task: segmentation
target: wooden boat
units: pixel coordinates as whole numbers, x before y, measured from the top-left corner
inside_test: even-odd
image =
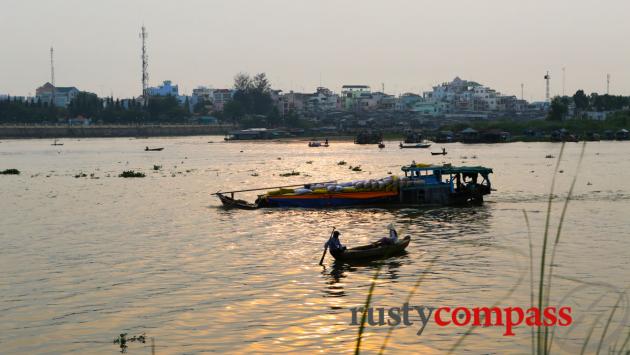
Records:
[[[56,138],[53,143],[50,145],[55,146],[63,146],[63,143],[58,143],[58,141]]]
[[[337,208],[375,206],[408,207],[425,206],[478,205],[483,203],[483,196],[490,194],[493,189],[489,177],[493,170],[482,166],[459,167],[449,164],[435,165],[413,163],[409,165],[401,166],[404,176],[391,175],[380,179],[358,180],[347,182],[332,181],[261,188],[255,188],[231,191],[217,191],[216,196],[221,198],[223,205],[245,209],[262,208]],[[244,201],[234,200],[234,193],[268,190],[263,194],[259,194],[254,204],[248,204]],[[231,200],[220,197],[230,196]]]
[[[151,148],[145,147],[145,151],[162,151],[164,148],[163,147],[159,148]]]
[[[406,235],[403,239],[399,239],[396,243],[391,245],[375,244],[371,244],[347,249],[343,251],[331,251],[331,255],[338,261],[349,262],[374,259],[385,258],[397,255],[403,252],[410,243],[411,237]]]
[[[216,193],[216,194],[221,201],[224,207],[227,208],[234,208],[238,209],[251,210],[259,208],[257,204],[252,204],[247,202],[243,200],[238,200],[224,195],[220,193]]]
[[[409,148],[428,148],[432,145],[431,144],[425,143],[421,143],[410,145],[405,145],[401,143],[400,143],[399,147],[402,149]]]
[[[323,143],[315,141],[313,142],[309,142],[309,147],[327,147],[330,145],[327,143]]]
[[[440,152],[431,152],[431,155],[435,156],[436,155],[447,155],[447,153],[445,149],[446,148],[442,148],[442,151]]]
[[[380,144],[379,142],[378,148],[381,149],[385,148],[385,144],[381,142]]]

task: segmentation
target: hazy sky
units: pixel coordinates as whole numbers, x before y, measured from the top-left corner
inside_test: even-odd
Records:
[[[57,86],[70,86],[104,95],[127,97],[141,92],[140,27],[144,22],[149,32],[148,42],[150,85],[156,85],[167,78],[179,84],[186,94],[199,84],[217,88],[230,87],[236,72],[266,72],[276,89],[312,92],[320,83],[338,92],[342,84],[367,84],[379,90],[383,82],[388,93],[425,91],[435,84],[453,79],[457,75],[465,79],[474,80],[508,94],[520,95],[520,84],[525,83],[525,98],[539,100],[544,97],[544,73],[549,70],[552,76],[552,94],[562,93],[562,68],[566,66],[566,93],[573,93],[577,88],[604,93],[606,89],[606,72],[611,74],[611,93],[630,95],[630,0],[431,0],[390,0],[384,1],[360,0],[204,0],[153,1],[125,0],[0,0],[0,93],[28,95],[50,78],[49,47],[54,45]]]

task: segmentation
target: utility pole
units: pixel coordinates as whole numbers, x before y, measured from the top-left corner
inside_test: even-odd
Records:
[[[521,100],[524,100],[524,85],[525,84],[521,83]]]
[[[54,64],[54,50],[52,46],[51,45],[50,52],[50,61],[51,79],[51,83],[53,87],[52,91],[51,100],[52,105],[56,104],[55,103],[55,99],[56,89],[55,83]]]
[[[564,66],[562,69],[563,76],[562,77],[562,95],[563,97],[565,96],[565,92],[566,74],[566,69]]]
[[[546,81],[546,94],[545,96],[546,102],[550,102],[550,81],[551,77],[549,73],[549,71],[547,71],[546,76],[545,74],[544,78]]]
[[[148,69],[148,56],[146,44],[146,41],[148,37],[148,34],[144,25],[142,25],[140,36],[142,40],[142,53],[141,57],[142,61],[142,92],[143,104],[145,107],[148,103],[148,82],[149,78]]]
[[[606,94],[609,95],[610,93],[609,88],[610,90],[610,78],[611,78],[610,74],[607,74],[607,85]]]

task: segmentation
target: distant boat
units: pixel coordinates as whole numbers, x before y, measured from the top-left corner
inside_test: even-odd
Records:
[[[431,155],[447,155],[446,149],[444,148],[442,148],[442,152],[431,152]]]
[[[50,145],[55,146],[63,146],[63,143],[59,143],[57,139],[55,139],[53,143]]]
[[[385,148],[385,144],[381,142],[381,143],[378,144],[378,148],[381,149]]]
[[[162,147],[158,148],[150,148],[147,146],[146,148],[145,146],[145,151],[161,151],[165,148]]]
[[[405,145],[402,143],[400,143],[399,146],[401,149],[410,148],[428,148],[432,145],[431,144],[423,143],[409,145]]]
[[[321,142],[316,141],[312,141],[307,145],[310,147],[329,147],[329,144],[326,142],[322,144]]]

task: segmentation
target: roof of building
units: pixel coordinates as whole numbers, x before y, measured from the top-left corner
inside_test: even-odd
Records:
[[[46,82],[45,84],[38,88],[37,87],[37,91],[46,90],[44,91],[52,90],[54,89],[56,93],[66,93],[74,90],[79,91],[76,87],[57,87],[53,86],[50,82]]]

